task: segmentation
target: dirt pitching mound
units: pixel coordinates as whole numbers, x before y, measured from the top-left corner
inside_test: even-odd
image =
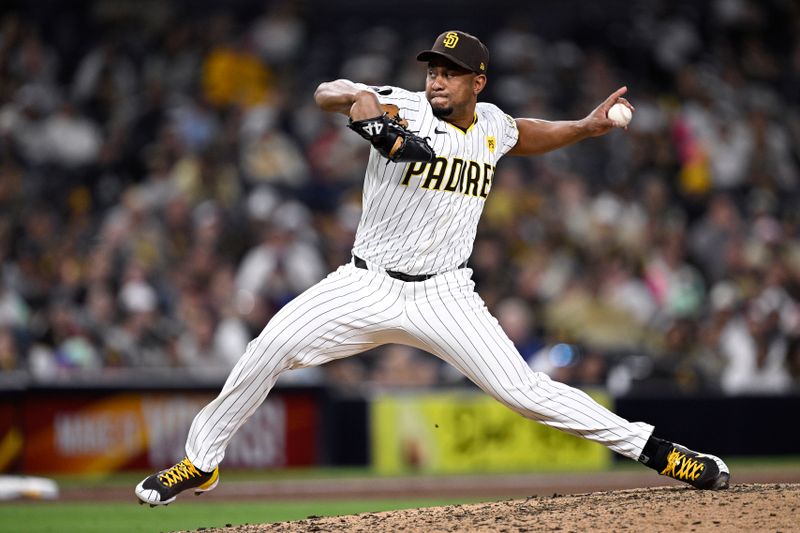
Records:
[[[546,531],[579,532],[645,531],[650,532],[692,532],[755,531],[787,532],[796,531],[800,522],[800,484],[738,484],[725,491],[702,491],[681,487],[661,487],[567,495],[537,496],[522,500],[416,509],[335,517],[310,517],[304,520],[261,525],[247,525],[216,529],[208,528],[203,532],[247,533],[350,532],[372,533],[379,532],[531,532]]]

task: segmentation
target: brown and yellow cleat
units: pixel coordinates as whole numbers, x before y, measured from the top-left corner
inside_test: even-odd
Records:
[[[178,494],[186,490],[193,489],[197,495],[212,490],[217,486],[219,479],[219,469],[215,468],[212,472],[208,473],[201,471],[194,466],[188,458],[184,459],[172,467],[149,476],[137,485],[135,492],[141,504],[149,503],[151,507],[158,505],[167,505],[175,500]]]
[[[685,482],[699,489],[717,490],[729,488],[730,473],[726,464],[716,456],[698,453],[677,444],[673,444],[671,449],[667,456],[667,465],[659,474]]]

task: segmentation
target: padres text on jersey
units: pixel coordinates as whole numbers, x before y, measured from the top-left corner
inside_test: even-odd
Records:
[[[428,139],[438,157],[431,163],[390,163],[373,149],[370,154],[363,192],[363,210],[354,245],[355,254],[383,268],[413,274],[431,274],[453,270],[470,256],[483,206],[490,192],[498,160],[516,144],[518,135],[515,121],[493,104],[478,102],[473,124],[465,131],[435,117],[423,92],[411,92],[397,87],[383,87],[375,91],[381,104],[392,104],[398,107],[400,116],[409,122],[409,129]]]

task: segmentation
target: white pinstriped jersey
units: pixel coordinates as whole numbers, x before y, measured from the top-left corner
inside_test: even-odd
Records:
[[[363,190],[363,209],[354,244],[354,254],[385,269],[412,274],[435,274],[455,269],[470,257],[479,219],[491,187],[497,161],[517,143],[518,135],[515,121],[493,104],[480,102],[476,106],[476,116],[473,125],[465,131],[435,117],[424,92],[412,92],[396,87],[374,88],[381,104],[395,104],[400,110],[400,116],[408,121],[410,130],[428,138],[437,156],[433,163],[391,163],[373,148],[370,153]]]
[[[478,103],[474,124],[465,133],[433,116],[424,94],[386,87],[378,92],[380,102],[397,105],[412,130],[430,139],[438,159],[428,164],[393,164],[372,150],[366,174],[363,212],[353,253],[368,261],[367,270],[348,262],[280,309],[247,349],[230,374],[220,394],[194,418],[186,443],[186,455],[197,468],[210,472],[223,460],[229,440],[264,400],[280,375],[287,370],[320,365],[390,343],[405,344],[430,352],[453,366],[485,391],[523,416],[605,445],[624,456],[637,460],[654,428],[649,424],[627,421],[597,403],[581,391],[553,381],[529,367],[474,289],[471,269],[456,269],[471,253],[479,218],[492,184],[496,162],[519,140],[515,122],[492,104]],[[403,281],[379,271],[375,266],[410,274],[438,274],[423,281]],[[159,493],[140,484],[135,491],[142,501],[161,503]]]

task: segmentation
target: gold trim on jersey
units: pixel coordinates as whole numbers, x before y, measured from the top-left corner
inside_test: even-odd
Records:
[[[488,163],[481,163],[456,157],[451,158],[437,157],[432,163],[420,162],[409,163],[400,184],[404,186],[408,186],[412,177],[420,176],[419,188],[437,191],[458,193],[468,196],[486,199],[490,191],[493,181],[495,166]]]
[[[446,121],[442,121],[446,124],[452,127],[458,131],[459,132],[465,135],[470,132],[477,123],[478,119],[477,113],[475,113],[474,118],[472,123],[467,129],[463,129],[456,125]]]

